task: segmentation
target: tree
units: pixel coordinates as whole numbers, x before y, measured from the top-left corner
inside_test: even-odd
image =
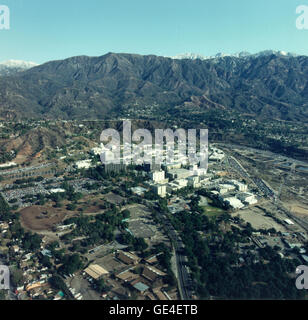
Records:
[[[83,264],[81,260],[79,255],[77,253],[69,256],[65,256],[63,260],[65,260],[64,261],[63,265],[59,268],[59,271],[63,274],[72,274],[76,271],[81,269],[83,266]]]
[[[95,281],[96,290],[101,293],[105,291],[106,291],[107,287],[103,279],[99,279]]]
[[[130,211],[126,209],[123,211],[122,210],[122,215],[124,219],[126,219],[130,218]]]
[[[14,287],[17,287],[23,284],[24,282],[24,278],[22,270],[18,269],[14,269],[10,271],[11,282]]]
[[[25,250],[35,251],[36,250],[40,249],[41,241],[42,241],[40,236],[37,234],[26,233],[23,240],[23,245]]]
[[[49,280],[50,285],[54,288],[58,290],[65,291],[66,291],[67,288],[66,285],[62,279],[62,278],[57,275],[53,275],[55,276],[52,276]]]

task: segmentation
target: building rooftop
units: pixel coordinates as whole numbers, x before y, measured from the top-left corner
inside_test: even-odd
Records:
[[[120,251],[118,254],[117,258],[123,262],[127,264],[138,263],[140,260],[140,258],[133,254],[129,252]]]
[[[149,289],[149,287],[143,283],[141,282],[139,282],[135,284],[132,286],[139,291],[142,292],[143,292]]]
[[[109,273],[109,272],[102,267],[96,264],[92,264],[84,270],[87,274],[96,280],[100,278],[102,276]]]

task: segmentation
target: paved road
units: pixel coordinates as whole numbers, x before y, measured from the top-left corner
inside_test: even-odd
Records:
[[[191,290],[192,282],[191,276],[189,273],[185,264],[185,257],[183,254],[182,249],[185,247],[180,237],[175,229],[174,229],[169,220],[164,214],[158,213],[163,222],[163,224],[167,231],[173,243],[175,251],[176,259],[176,267],[178,275],[177,280],[178,278],[178,284],[180,295],[182,300],[191,300],[193,293]]]

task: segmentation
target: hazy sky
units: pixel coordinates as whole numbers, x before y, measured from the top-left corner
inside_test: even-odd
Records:
[[[0,5],[6,5],[10,8],[11,26],[10,30],[0,30],[0,61],[11,59],[31,60],[40,63],[50,60],[59,59],[77,55],[87,55],[96,56],[111,52],[120,52],[163,55],[169,56],[189,52],[212,55],[218,52],[233,53],[241,51],[248,51],[252,53],[267,49],[282,50],[308,55],[308,30],[298,30],[295,25],[296,17],[296,6],[301,5],[308,5],[308,0],[176,0],[85,0],[0,0]]]

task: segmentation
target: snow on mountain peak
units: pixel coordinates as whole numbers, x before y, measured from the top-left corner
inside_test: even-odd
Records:
[[[15,68],[28,69],[36,66],[39,64],[32,62],[28,61],[16,60],[8,60],[3,62],[2,63],[1,61],[0,66],[10,68]]]
[[[188,53],[180,54],[169,58],[176,59],[193,59],[191,60],[199,59],[203,60],[212,59],[218,59],[226,57],[234,57],[238,58],[255,57],[266,56],[274,54],[276,55],[292,57],[290,56],[296,56],[296,54],[291,53],[283,51],[266,50],[255,54],[250,54],[249,52],[245,52],[245,51],[233,54],[219,53],[213,56],[205,56],[201,54],[192,53]]]

